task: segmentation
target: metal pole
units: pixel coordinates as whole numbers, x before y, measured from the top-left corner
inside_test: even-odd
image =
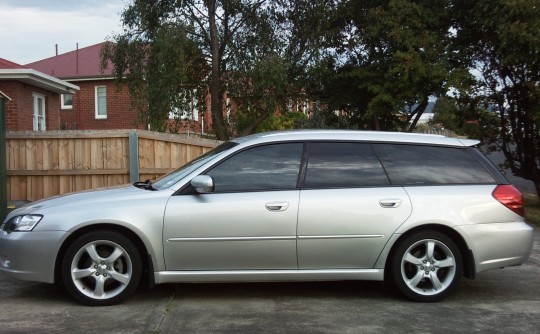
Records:
[[[5,103],[5,99],[0,95],[0,223],[3,221],[7,214],[7,169],[6,146],[6,141],[5,137],[6,129]]]

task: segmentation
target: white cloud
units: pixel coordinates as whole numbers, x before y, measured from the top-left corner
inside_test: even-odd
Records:
[[[125,6],[124,0],[109,0],[107,1],[78,2],[38,1],[7,1],[0,4],[0,37],[0,58],[4,58],[17,63],[24,64],[50,57],[55,55],[55,44],[58,44],[59,54],[75,50],[77,42],[80,48],[102,42],[109,36],[121,32],[120,15]],[[78,3],[78,6],[62,7],[61,3]]]

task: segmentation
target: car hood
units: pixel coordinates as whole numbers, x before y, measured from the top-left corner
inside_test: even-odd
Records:
[[[132,199],[136,199],[150,195],[153,191],[137,188],[131,185],[118,186],[118,187],[93,190],[71,193],[37,201],[15,210],[8,215],[8,218],[16,215],[27,214],[38,214],[47,211],[51,208],[57,209],[63,207],[80,207],[84,204],[84,207],[95,207],[101,203],[110,203],[116,201],[124,201]],[[165,189],[159,192],[167,191]]]

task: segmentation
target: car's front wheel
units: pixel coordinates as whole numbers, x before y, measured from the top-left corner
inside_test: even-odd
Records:
[[[94,306],[100,306],[116,304],[124,300],[134,292],[138,285],[141,277],[142,269],[140,254],[131,240],[123,235],[113,231],[95,231],[83,235],[74,241],[68,248],[62,261],[62,277],[65,288],[72,296],[83,304]]]
[[[393,256],[391,264],[392,277],[397,287],[403,295],[412,300],[423,302],[434,302],[445,298],[458,283],[462,275],[462,260],[460,250],[450,238],[438,231],[421,231],[413,234],[405,238],[398,246]]]

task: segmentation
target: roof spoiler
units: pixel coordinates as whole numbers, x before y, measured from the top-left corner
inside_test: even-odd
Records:
[[[480,141],[475,139],[457,139],[465,146],[475,146],[481,143],[480,142]]]

